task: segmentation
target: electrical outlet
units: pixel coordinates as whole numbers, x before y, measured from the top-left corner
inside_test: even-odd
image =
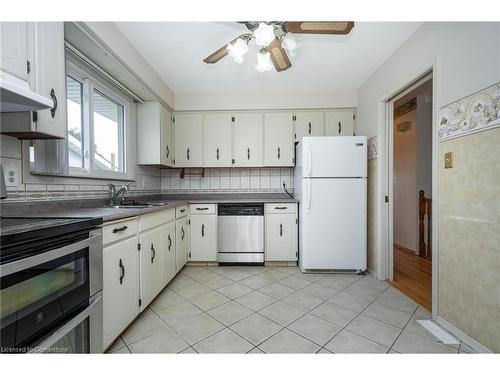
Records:
[[[2,158],[1,161],[4,171],[5,185],[11,187],[16,187],[20,185],[21,181],[21,161],[18,159]]]

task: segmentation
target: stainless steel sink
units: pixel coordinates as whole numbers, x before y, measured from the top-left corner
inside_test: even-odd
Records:
[[[137,204],[133,205],[116,205],[112,206],[108,205],[104,206],[105,208],[124,209],[135,209],[148,208],[155,207],[155,205],[145,204]]]

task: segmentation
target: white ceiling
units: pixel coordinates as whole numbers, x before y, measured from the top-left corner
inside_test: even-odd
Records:
[[[219,22],[118,22],[117,25],[122,32],[176,94],[212,93],[217,92],[312,92],[354,90],[360,87],[369,77],[394,51],[414,33],[421,23],[365,22],[357,22],[349,35],[345,36],[319,35],[298,35],[300,48],[297,54],[291,58],[292,66],[289,70],[279,73],[274,70],[264,73],[258,73],[255,69],[257,48],[253,40],[243,63],[239,66],[231,58],[227,57],[213,65],[202,63],[204,58],[246,30],[245,26],[237,23]]]

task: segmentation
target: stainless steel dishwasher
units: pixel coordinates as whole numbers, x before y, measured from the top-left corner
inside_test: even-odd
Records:
[[[264,207],[263,203],[245,203],[241,204],[218,204],[218,260],[219,264],[243,264],[262,265],[264,262]]]

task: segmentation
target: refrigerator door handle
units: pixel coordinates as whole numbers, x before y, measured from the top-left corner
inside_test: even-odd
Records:
[[[310,147],[307,147],[306,152],[306,176],[309,177],[311,176],[312,170],[312,152]]]
[[[311,208],[311,191],[312,187],[311,186],[312,184],[310,178],[307,182],[308,186],[307,187],[307,193],[306,206],[307,210],[310,210]]]

